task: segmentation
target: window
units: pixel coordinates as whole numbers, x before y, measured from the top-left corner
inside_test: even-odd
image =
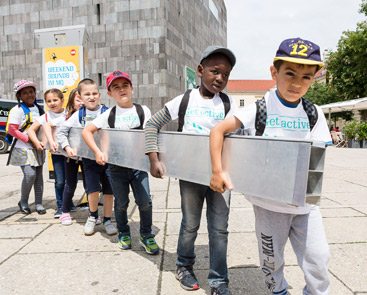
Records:
[[[240,102],[240,107],[243,107],[244,105],[244,99],[241,99]]]

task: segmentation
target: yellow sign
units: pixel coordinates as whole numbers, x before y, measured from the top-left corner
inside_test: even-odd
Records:
[[[46,80],[46,90],[53,88],[57,88],[63,93],[65,98],[69,98],[69,94],[72,89],[76,88],[80,80],[79,57],[79,46],[68,46],[64,47],[44,48],[45,66],[45,75],[44,79]]]

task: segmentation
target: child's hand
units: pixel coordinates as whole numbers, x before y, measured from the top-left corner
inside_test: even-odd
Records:
[[[96,162],[100,165],[104,165],[106,164],[106,160],[104,154],[100,151],[99,151],[95,153]]]
[[[66,152],[69,158],[75,158],[76,156],[75,152],[74,151],[70,146],[66,146],[65,149]]]
[[[233,188],[233,186],[231,182],[225,174],[226,173],[220,172],[222,173],[212,173],[212,175],[210,181],[210,187],[211,189],[220,193],[224,193],[226,189],[232,190]]]
[[[151,162],[150,168],[150,172],[153,177],[160,178],[164,179],[164,173],[165,171],[163,163],[158,160],[158,161]]]
[[[58,144],[56,142],[52,141],[53,142],[49,142],[50,150],[55,153],[58,151]]]
[[[34,145],[37,150],[44,151],[45,149],[45,144],[42,142],[38,142],[40,141],[36,142],[35,141]]]

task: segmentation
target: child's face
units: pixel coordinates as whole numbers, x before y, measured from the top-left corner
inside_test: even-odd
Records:
[[[25,87],[18,92],[18,96],[21,100],[25,104],[29,107],[33,105],[36,98],[36,94],[33,87]]]
[[[220,54],[216,54],[206,59],[203,65],[199,65],[197,70],[197,74],[201,79],[200,93],[204,96],[214,97],[213,96],[221,91],[226,87],[232,67],[228,59],[224,56]]]
[[[121,107],[130,107],[131,105],[131,99],[133,91],[133,88],[129,81],[123,78],[118,78],[112,82],[110,86],[110,90],[107,92],[109,96],[115,99],[117,104]]]
[[[305,65],[298,64],[284,61],[278,70],[273,66],[270,67],[272,78],[276,82],[277,86],[277,92],[280,98],[286,102],[292,104],[298,104],[301,97],[305,95],[313,80],[317,66]]]
[[[73,106],[76,111],[78,111],[84,104],[82,100],[81,99],[80,95],[77,93],[76,92],[74,99],[74,101]]]
[[[55,93],[49,93],[46,95],[45,102],[48,108],[49,109],[55,113],[61,113],[63,110],[62,106],[64,99],[60,99]]]
[[[85,106],[88,110],[93,110],[97,109],[101,95],[99,91],[97,86],[94,84],[85,84],[87,85],[82,85],[82,89],[80,95],[82,101]]]

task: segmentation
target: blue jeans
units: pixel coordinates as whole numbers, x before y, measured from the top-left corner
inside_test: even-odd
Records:
[[[222,194],[215,192],[207,186],[180,180],[181,205],[182,219],[178,242],[177,251],[178,257],[176,263],[177,266],[187,266],[195,264],[194,244],[197,236],[197,232],[200,226],[200,222],[204,200],[206,200],[207,208],[206,214],[208,227],[210,268],[208,278],[209,286],[214,287],[223,282],[228,283],[227,255],[228,233],[228,223],[230,204],[230,194],[229,190]]]
[[[140,232],[141,236],[146,238],[153,237],[152,233],[152,203],[149,186],[148,175],[146,172],[109,164],[112,188],[114,196],[114,207],[116,223],[119,233],[119,238],[123,235],[130,235],[130,229],[128,222],[127,210],[129,203],[129,184],[131,186],[136,203],[139,209],[140,217]]]
[[[54,169],[55,181],[55,190],[57,206],[58,208],[62,208],[63,204],[63,195],[65,184],[65,164],[66,158],[62,155],[57,155],[51,154],[52,161]]]

